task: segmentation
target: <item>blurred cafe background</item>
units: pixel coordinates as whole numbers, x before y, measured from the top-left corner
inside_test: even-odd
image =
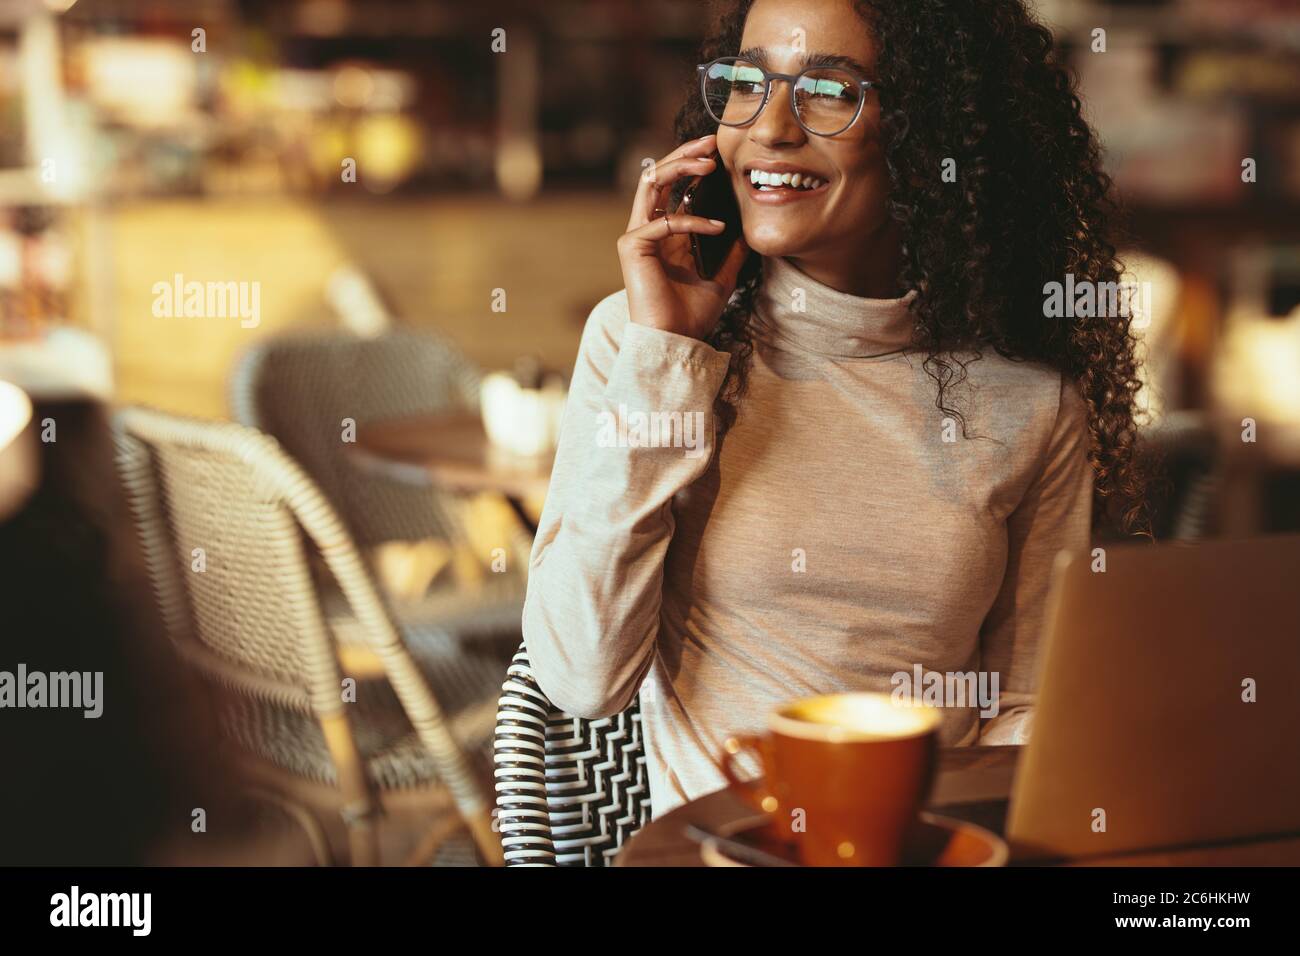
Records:
[[[614,249],[643,159],[670,151],[673,114],[690,90],[708,11],[700,0],[0,0],[0,667],[105,673],[103,716],[0,711],[0,863],[492,863],[491,746],[498,690],[515,647],[531,530],[546,489],[547,460],[584,320],[597,300],[623,286]],[[1157,538],[1182,540],[1300,529],[1300,13],[1295,0],[1039,0],[1073,68],[1126,211],[1123,249],[1133,279],[1151,284],[1146,336],[1149,446],[1168,462],[1155,513]]]

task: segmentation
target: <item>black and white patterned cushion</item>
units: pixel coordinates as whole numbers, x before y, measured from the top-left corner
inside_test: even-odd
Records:
[[[526,649],[521,645],[509,668],[500,699],[494,748],[497,825],[502,837],[506,865],[575,866],[608,866],[625,842],[650,819],[651,811],[638,702],[613,717],[590,720],[578,718],[556,709],[541,690],[533,676]]]

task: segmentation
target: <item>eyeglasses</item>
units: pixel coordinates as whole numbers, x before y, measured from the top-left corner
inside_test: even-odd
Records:
[[[792,112],[803,129],[814,136],[833,136],[848,130],[861,114],[867,91],[878,85],[842,67],[811,66],[794,75],[771,72],[750,61],[736,57],[723,57],[697,67],[705,106],[712,119],[724,126],[744,126],[755,121],[770,99],[772,80],[784,80],[789,84]]]

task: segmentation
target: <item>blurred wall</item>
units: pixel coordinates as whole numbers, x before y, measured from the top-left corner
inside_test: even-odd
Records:
[[[507,368],[520,354],[533,354],[566,374],[571,369],[583,321],[597,300],[622,286],[613,241],[625,227],[627,212],[622,197],[581,194],[516,204],[487,197],[350,202],[261,197],[244,200],[169,199],[131,202],[110,209],[106,216],[112,306],[109,317],[120,399],[196,415],[226,416],[226,378],[238,353],[260,337],[295,328],[328,327],[338,322],[322,294],[332,270],[347,262],[366,270],[403,323],[439,330],[454,340],[484,368]],[[155,318],[152,310],[155,282],[170,282],[177,272],[187,281],[260,281],[260,320],[256,328],[242,328],[238,318]],[[506,312],[492,312],[493,289],[505,289]]]

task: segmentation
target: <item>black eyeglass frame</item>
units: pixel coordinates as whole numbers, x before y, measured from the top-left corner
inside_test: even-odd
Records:
[[[720,124],[735,128],[747,126],[757,120],[771,100],[772,80],[785,80],[788,85],[792,115],[803,129],[811,135],[826,137],[838,136],[853,127],[861,115],[868,90],[881,88],[877,82],[856,76],[848,67],[810,65],[796,74],[787,74],[772,72],[751,60],[740,57],[720,57],[706,63],[696,65],[700,80],[700,92],[707,114]],[[822,133],[809,128],[800,115],[795,93],[797,81],[807,73],[827,69],[839,70],[857,79],[861,93],[854,116],[844,127],[832,133]],[[712,66],[725,62],[743,62],[753,65],[763,74],[765,86],[762,102],[752,117],[741,123],[727,123],[716,116],[710,106],[706,89],[708,71]]]

